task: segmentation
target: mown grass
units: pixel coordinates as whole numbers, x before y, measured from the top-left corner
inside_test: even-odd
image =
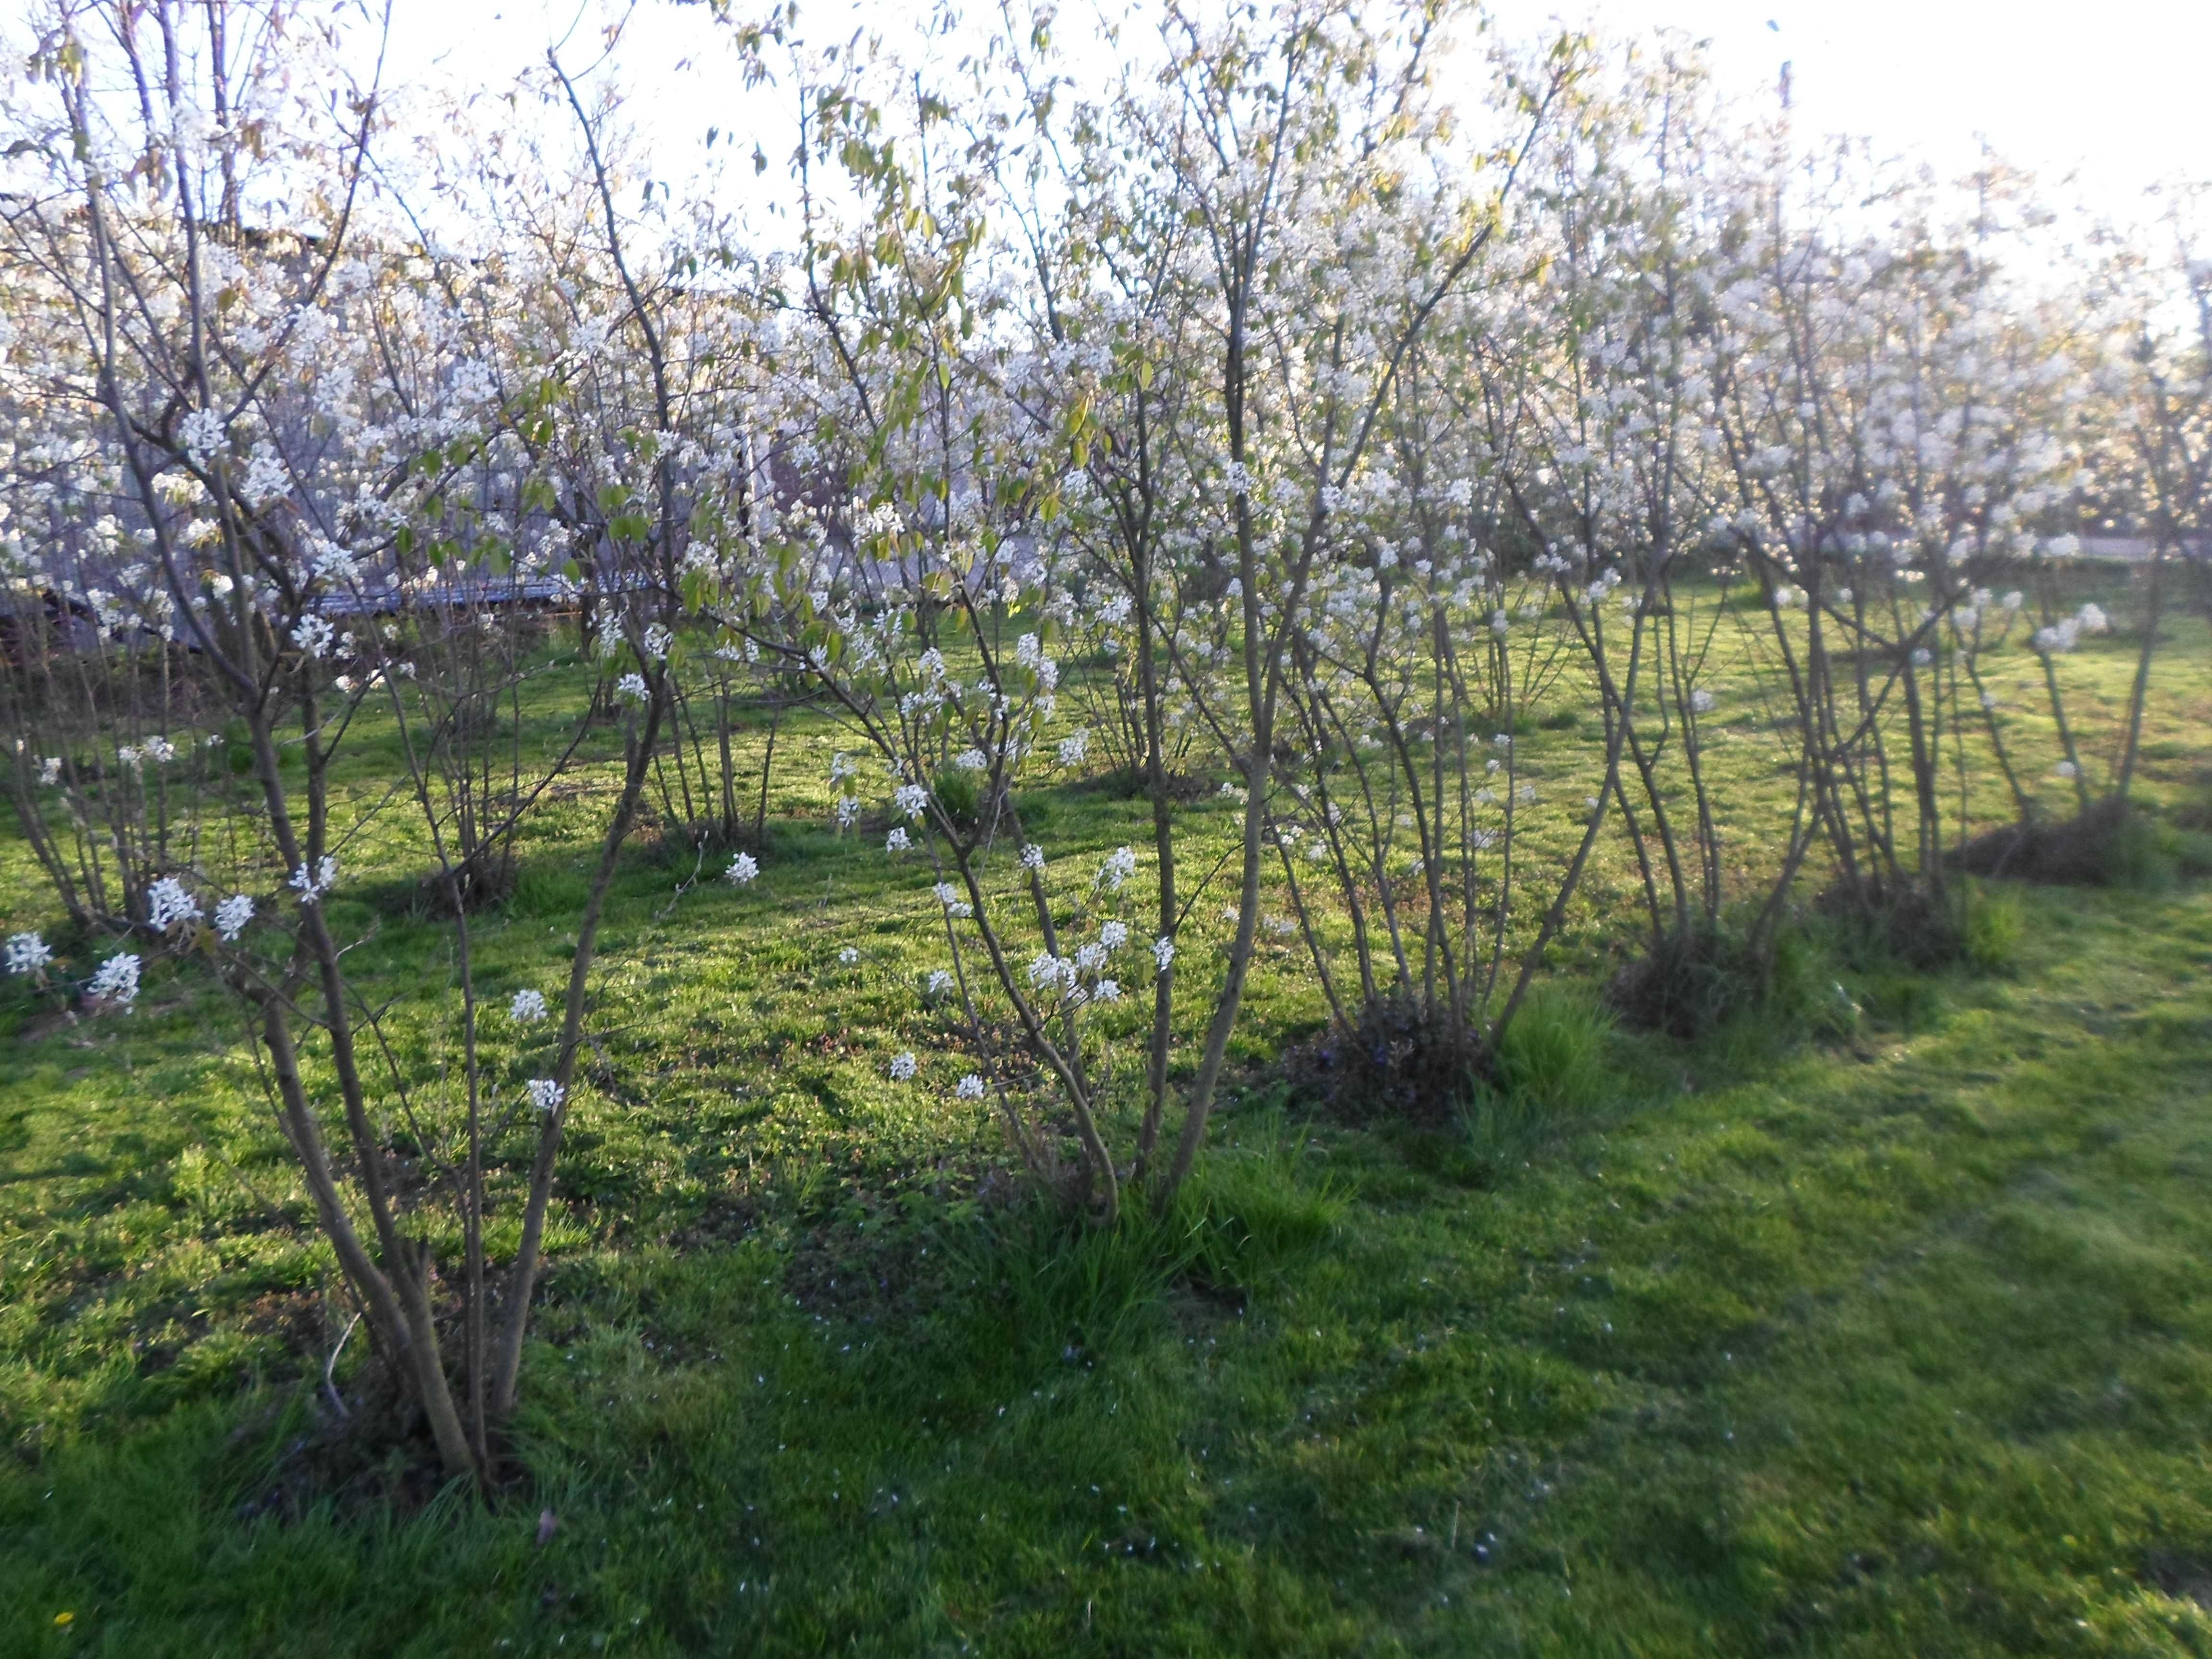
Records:
[[[831,732],[794,721],[759,887],[678,889],[691,864],[637,848],[610,914],[598,1005],[603,1049],[562,1164],[553,1272],[526,1383],[520,1483],[501,1504],[421,1494],[409,1470],[332,1462],[311,1401],[342,1324],[322,1297],[329,1275],[228,1013],[188,966],[155,972],[138,1016],[72,1027],[12,989],[0,1020],[0,1652],[1562,1652],[2211,1651],[2212,1481],[2205,1431],[2212,1327],[2197,1290],[2212,1229],[2200,1196],[2212,1163],[2212,893],[1998,889],[1973,940],[1979,964],[1936,975],[1812,951],[1798,969],[1858,1012],[1820,1034],[1748,1016],[1695,1046],[1608,1028],[1593,1001],[1631,876],[1611,848],[1544,992],[1493,1093],[1451,1132],[1349,1128],[1300,1115],[1266,1066],[1318,1009],[1297,951],[1267,946],[1236,1096],[1185,1204],[1157,1223],[1079,1238],[1006,1193],[990,1124],[943,1089],[890,1085],[884,1060],[912,1047],[949,1078],[954,1035],[924,1003],[926,876],[822,826]],[[394,1017],[402,1063],[434,1094],[447,1048],[437,1010],[447,936],[416,903],[407,838],[387,819],[357,841],[334,910],[372,981],[416,991]],[[556,974],[592,804],[564,798],[532,821],[516,899],[478,932],[488,995]],[[2169,803],[2203,786],[2208,670],[2193,623],[2149,727],[2148,788]],[[1024,803],[1036,837],[1078,863],[1141,836],[1142,805],[1075,787]],[[1747,789],[1771,757],[1747,720],[1716,761]],[[2105,698],[2128,668],[2119,645],[2069,665]],[[1529,764],[1571,771],[1576,734],[1539,731]],[[10,925],[42,920],[10,842]],[[1747,860],[1772,829],[1735,805]]]
[[[2032,895],[2017,977],[1944,980],[1941,1020],[1918,1036],[1868,1027],[1856,1049],[1806,1052],[1750,1078],[1654,1039],[1612,1039],[1613,1095],[1508,1168],[1450,1138],[1336,1130],[1252,1097],[1233,1112],[1191,1202],[1158,1230],[1067,1242],[1026,1208],[972,1214],[928,1203],[820,1231],[773,1215],[734,1244],[632,1243],[571,1254],[533,1362],[524,1441],[532,1490],[489,1510],[454,1495],[404,1517],[321,1504],[246,1519],[303,1425],[297,1397],[276,1387],[183,1405],[14,1459],[0,1482],[0,1598],[14,1650],[204,1653],[676,1650],[950,1652],[2198,1652],[2212,1624],[2185,1593],[2212,1562],[2212,1314],[2197,1291],[2212,1227],[2200,1197],[2212,1154],[2203,1087],[2212,1043],[2212,898],[2185,896]]]

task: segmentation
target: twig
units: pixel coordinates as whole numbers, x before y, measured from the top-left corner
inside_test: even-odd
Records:
[[[349,1419],[351,1413],[335,1388],[333,1379],[335,1364],[361,1319],[361,1314],[356,1310],[326,1360],[323,1375],[324,1389],[342,1419]]]

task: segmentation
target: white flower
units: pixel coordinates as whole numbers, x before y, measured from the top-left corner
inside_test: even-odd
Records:
[[[139,991],[141,958],[134,954],[119,954],[103,962],[86,986],[88,996],[103,1004],[126,1008],[132,1005]]]
[[[1132,848],[1125,845],[1109,854],[1102,866],[1098,881],[1110,890],[1118,890],[1136,869],[1136,857]]]
[[[1711,713],[1716,706],[1716,699],[1711,692],[1700,688],[1692,691],[1688,703],[1693,712],[1700,714]]]
[[[1035,843],[1029,843],[1022,847],[1019,854],[1019,861],[1022,867],[1033,872],[1042,873],[1046,866],[1046,858],[1042,847]]]
[[[979,772],[988,769],[990,763],[988,758],[980,748],[971,747],[962,751],[954,757],[954,765],[963,769]]]
[[[337,583],[350,583],[356,579],[358,572],[353,556],[345,549],[324,538],[310,538],[307,544],[313,572],[318,578]]]
[[[4,958],[7,971],[14,975],[40,972],[53,961],[52,952],[36,932],[23,932],[9,936],[5,942]]]
[[[886,839],[886,852],[892,854],[902,853],[910,849],[912,843],[908,832],[903,826],[895,826],[889,833]]]
[[[860,954],[856,947],[848,945],[840,949],[837,954],[837,959],[841,964],[851,965],[858,962]]]
[[[203,408],[191,410],[180,420],[178,426],[178,439],[194,465],[204,469],[212,453],[224,441],[224,422],[216,410]]]
[[[641,705],[650,702],[650,693],[647,683],[641,673],[630,672],[621,676],[616,685],[616,695],[618,699]]]
[[[313,904],[333,886],[337,866],[334,856],[325,855],[318,860],[313,872],[304,864],[294,872],[289,880],[289,885],[299,894],[299,901],[303,906]]]
[[[542,993],[533,988],[522,988],[514,994],[508,1009],[510,1018],[519,1024],[528,1024],[545,1019],[548,1012],[547,1001]]]
[[[203,913],[200,906],[175,878],[164,878],[152,884],[148,890],[149,924],[155,932],[164,933],[185,922],[199,920]]]
[[[760,867],[757,861],[750,853],[740,852],[737,854],[726,872],[726,878],[734,884],[741,885],[749,884],[758,877]]]
[[[240,491],[256,508],[264,507],[289,494],[291,482],[285,465],[273,449],[264,443],[251,456]]]
[[[2072,780],[2079,775],[2079,769],[2073,762],[2062,760],[2055,767],[2056,775],[2063,779]]]
[[[1074,985],[1077,970],[1074,963],[1067,959],[1058,957],[1048,951],[1040,952],[1027,967],[1027,975],[1032,986],[1042,991],[1057,991],[1070,988]]]
[[[555,1079],[540,1078],[528,1080],[524,1086],[532,1107],[539,1113],[550,1114],[564,1103],[566,1089]]]
[[[858,797],[844,795],[838,798],[834,804],[834,815],[836,826],[841,832],[848,828],[858,819],[861,808]]]
[[[889,1074],[892,1081],[909,1081],[916,1075],[918,1066],[915,1054],[908,1050],[895,1055],[890,1063]]]
[[[963,918],[972,915],[972,906],[960,898],[959,890],[949,882],[938,882],[933,888],[933,892],[948,914],[957,918]]]
[[[1087,728],[1079,730],[1069,736],[1060,740],[1057,745],[1057,758],[1060,764],[1071,767],[1082,764],[1087,757],[1089,733]]]
[[[1101,928],[1099,944],[1109,952],[1118,951],[1127,943],[1128,929],[1125,924],[1118,921],[1108,921]]]
[[[321,657],[328,649],[336,635],[334,626],[323,617],[311,615],[302,618],[290,632],[295,645],[311,659]]]
[[[1121,994],[1121,990],[1117,981],[1109,977],[1097,981],[1092,994],[1097,1000],[1109,1002],[1118,1000]]]
[[[953,982],[952,975],[948,969],[934,969],[928,975],[927,981],[927,994],[933,998],[941,995],[951,988]]]
[[[51,787],[58,784],[63,763],[60,757],[47,757],[42,760],[39,775],[39,781],[41,786]]]
[[[480,360],[468,360],[460,363],[454,371],[452,379],[452,393],[456,401],[462,403],[478,403],[495,398],[498,394],[497,377],[491,366]]]
[[[1109,954],[1103,944],[1093,942],[1082,945],[1077,951],[1074,960],[1077,969],[1085,974],[1095,974],[1106,964]]]
[[[1164,973],[1175,959],[1176,949],[1173,940],[1164,935],[1154,941],[1152,951],[1158,969]]]
[[[986,1088],[984,1079],[978,1074],[969,1073],[962,1077],[956,1086],[956,1097],[963,1099],[980,1099],[985,1097]]]
[[[929,799],[928,790],[921,784],[910,783],[900,786],[895,792],[894,801],[899,811],[909,818],[919,819],[926,811]]]
[[[642,636],[642,642],[646,654],[655,660],[665,660],[672,647],[673,637],[670,629],[662,624],[656,623],[646,628]]]
[[[219,902],[215,912],[215,924],[218,934],[224,942],[234,942],[252,918],[255,909],[253,900],[246,895],[237,894]]]
[[[2107,615],[2095,603],[2087,603],[2081,606],[2075,619],[2081,632],[2090,634],[2100,634],[2110,630],[2110,623]]]

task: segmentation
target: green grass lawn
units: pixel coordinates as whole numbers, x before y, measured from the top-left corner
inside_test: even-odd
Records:
[[[19,1446],[0,1477],[0,1607],[10,1652],[675,1651],[2197,1653],[2211,1650],[2212,1505],[2212,1307],[2198,1291],[2212,1235],[2212,897],[2036,893],[2017,977],[1925,982],[1903,1030],[1870,1021],[1851,1050],[1716,1059],[1616,1038],[1619,1102],[1514,1158],[1474,1158],[1459,1140],[1329,1129],[1253,1097],[1229,1115],[1182,1237],[1047,1249],[1024,1212],[833,1203],[827,1191],[761,1205],[722,1237],[633,1237],[567,1257],[529,1380],[531,1492],[489,1511],[452,1496],[399,1518],[328,1499],[254,1516],[306,1419],[283,1387],[107,1409],[103,1429]],[[10,1287],[11,1350],[35,1307]]]
[[[2022,936],[2003,975],[1845,974],[1856,1036],[1811,1048],[1746,1027],[1693,1047],[1615,1032],[1579,1108],[1530,1128],[1425,1133],[1304,1116],[1271,1061],[1321,1007],[1297,951],[1264,946],[1233,1094],[1186,1203],[1166,1224],[1075,1239],[1015,1199],[988,1120],[951,1095],[956,1035],[925,1003],[927,875],[823,826],[831,731],[794,722],[758,885],[684,887],[692,863],[633,848],[603,937],[594,1066],[562,1158],[547,1296],[524,1383],[523,1479],[500,1504],[429,1490],[417,1466],[331,1433],[313,1401],[345,1322],[232,1013],[191,963],[153,969],[137,1014],[73,1026],[16,986],[0,1002],[0,1653],[2212,1653],[2212,1310],[2197,1290],[2212,1237],[2212,890],[2017,890]],[[419,859],[392,818],[354,842],[331,910],[369,984],[396,993],[394,1052],[427,1097],[444,1067],[447,937],[412,898]],[[477,931],[486,996],[556,985],[594,803],[565,797],[532,820],[515,901]],[[2212,655],[2190,621],[2147,732],[2145,787],[2163,802],[2203,788]],[[1078,863],[1143,836],[1143,805],[1072,786],[1024,803],[1036,838]],[[1568,972],[1593,973],[1638,898],[1626,852],[1607,848],[1559,955]],[[1756,858],[1773,752],[1751,720],[1722,728],[1740,849]],[[46,921],[16,842],[0,842],[0,921]],[[2119,642],[2069,664],[2106,703],[2130,666]],[[1565,793],[1578,736],[1532,737],[1528,765]],[[365,804],[389,760],[369,730],[353,783]],[[902,1047],[923,1054],[921,1085],[890,1084],[884,1061]],[[527,1075],[513,1030],[489,1027],[495,1065]]]

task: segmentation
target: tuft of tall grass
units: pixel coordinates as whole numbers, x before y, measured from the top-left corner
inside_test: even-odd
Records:
[[[1773,939],[1765,994],[1752,1017],[1785,1042],[1848,1040],[1856,1030],[1859,1009],[1842,981],[1836,951],[1822,932],[1801,921],[1779,929]]]
[[[547,858],[522,862],[516,873],[510,897],[511,914],[524,919],[565,918],[575,915],[588,895],[589,873],[571,860]]]
[[[1754,948],[1741,928],[1729,921],[1672,935],[1618,973],[1607,990],[1607,1001],[1634,1027],[1666,1032],[1686,1042],[1702,1042],[1729,1028],[1755,1024],[1765,1036],[1764,1046],[1849,1037],[1856,1020],[1850,998],[1841,987],[1828,925],[1793,917],[1776,931],[1763,951]]]
[[[1304,1137],[1295,1126],[1279,1117],[1239,1123],[1231,1145],[1215,1148],[1177,1198],[1184,1236],[1194,1249],[1183,1270],[1192,1278],[1214,1288],[1251,1287],[1300,1263],[1335,1235],[1344,1218],[1346,1207],[1326,1174],[1310,1175],[1304,1166]]]
[[[2212,834],[2193,830],[2136,809],[2118,815],[2102,851],[2106,884],[2153,894],[2167,892],[2183,882],[2212,874]]]
[[[981,1293],[968,1312],[975,1327],[964,1348],[1018,1358],[1029,1367],[1127,1354],[1164,1328],[1173,1292],[1181,1285],[1212,1294],[1240,1293],[1292,1267],[1335,1235],[1345,1207],[1325,1178],[1311,1178],[1300,1168],[1299,1138],[1285,1122],[1273,1120],[1240,1126],[1235,1143],[1210,1151],[1165,1212],[1133,1201],[1113,1228],[1091,1226],[1042,1200],[974,1218],[947,1234],[943,1249],[956,1268],[952,1279],[971,1282]]]
[[[2016,894],[1978,884],[1969,888],[1966,896],[1965,955],[1968,963],[1977,970],[1987,974],[2009,973],[2015,967],[2025,928],[2024,909]]]
[[[1487,1077],[1473,1080],[1462,1121],[1479,1155],[1498,1155],[1555,1132],[1567,1122],[1591,1115],[1607,1103],[1615,1090],[1607,1054],[1613,1029],[1613,1018],[1595,996],[1577,987],[1552,983],[1534,991],[1498,1038]]]
[[[979,825],[983,810],[982,793],[975,772],[957,766],[944,768],[932,781],[932,789],[937,799],[952,822],[964,830],[971,830]]]

